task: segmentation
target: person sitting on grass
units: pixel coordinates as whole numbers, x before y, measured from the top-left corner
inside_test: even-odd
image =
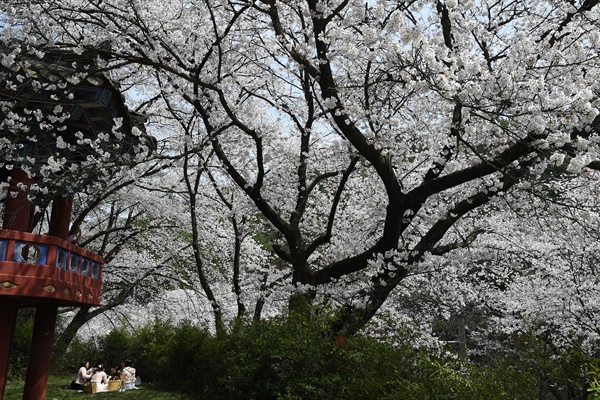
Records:
[[[104,368],[102,364],[98,364],[96,368],[93,375],[92,374],[91,381],[92,383],[96,383],[96,392],[107,391],[108,389],[108,379],[107,375],[104,370]]]
[[[77,390],[83,390],[85,382],[91,379],[91,372],[89,369],[89,361],[82,361],[81,365],[78,371],[76,379],[71,382],[71,388]]]
[[[124,390],[138,389],[135,385],[136,377],[136,371],[133,367],[131,361],[126,359],[127,360],[123,360],[122,368],[121,373],[121,379],[124,384]]]
[[[113,380],[120,380],[121,374],[121,372],[123,368],[123,361],[125,360],[121,360],[120,364],[119,364],[114,367],[110,368],[110,379]]]

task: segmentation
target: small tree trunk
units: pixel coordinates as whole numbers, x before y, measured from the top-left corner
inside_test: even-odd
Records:
[[[467,358],[466,337],[465,320],[464,316],[460,315],[457,319],[458,325],[458,334],[459,350],[459,354],[463,357]]]

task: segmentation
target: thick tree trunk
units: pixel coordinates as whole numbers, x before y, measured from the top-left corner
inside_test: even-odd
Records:
[[[55,340],[53,352],[53,361],[64,355],[68,347],[81,327],[93,317],[89,312],[91,306],[87,305],[79,309],[75,316]]]

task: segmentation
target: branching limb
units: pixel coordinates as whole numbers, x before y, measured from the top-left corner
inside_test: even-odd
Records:
[[[354,170],[359,159],[358,157],[353,157],[348,168],[344,172],[341,180],[339,184],[330,209],[326,231],[307,246],[306,254],[309,256],[320,246],[330,241],[332,234],[333,226],[335,219],[335,217],[343,191],[350,175]]]
[[[440,256],[458,248],[463,248],[467,247],[476,240],[479,235],[486,232],[484,229],[478,228],[471,233],[465,238],[462,240],[456,241],[448,244],[435,247],[431,250],[431,254]]]

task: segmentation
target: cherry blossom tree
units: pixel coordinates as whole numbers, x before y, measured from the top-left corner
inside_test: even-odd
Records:
[[[164,209],[165,198],[149,190],[157,176],[164,173],[164,162],[155,160],[140,164],[135,168],[112,176],[110,181],[93,185],[75,198],[73,209],[75,218],[73,224],[81,227],[82,234],[79,245],[104,256],[103,279],[103,291],[100,305],[96,307],[87,306],[74,309],[64,308],[61,313],[70,315],[66,326],[60,331],[56,341],[55,352],[61,354],[83,325],[102,315],[105,320],[120,320],[122,315],[127,319],[128,310],[161,296],[163,291],[173,288],[188,288],[193,285],[178,268],[189,246],[180,240],[178,226]]]
[[[96,51],[105,62],[104,68],[121,77],[146,75],[148,81],[161,81],[161,95],[186,107],[202,121],[197,132],[211,144],[205,160],[214,166],[213,179],[219,183],[229,180],[250,200],[272,231],[272,248],[291,274],[286,289],[311,301],[334,301],[341,309],[336,330],[350,335],[365,325],[390,298],[416,266],[440,264],[439,258],[457,254],[481,238],[481,227],[463,222],[487,216],[488,207],[507,207],[499,199],[509,195],[518,198],[548,180],[547,170],[554,169],[557,185],[565,182],[559,177],[589,174],[596,179],[598,144],[599,7],[596,0],[559,3],[547,1],[407,2],[336,0],[185,1],[87,0],[54,2],[26,0],[2,2],[9,21],[19,21],[17,32],[30,47],[53,46],[75,52]],[[139,96],[144,96],[144,81],[139,82]],[[230,203],[232,213],[239,216],[236,203]],[[196,162],[197,173],[207,164]]]
[[[598,235],[598,207],[594,174],[578,176],[570,176],[549,180],[535,188],[505,194],[497,197],[474,215],[456,224],[452,233],[458,239],[477,228],[480,232],[477,239],[469,247],[457,249],[440,257],[433,257],[417,265],[413,265],[409,274],[385,305],[382,316],[393,316],[412,326],[421,325],[423,337],[431,337],[431,326],[441,326],[448,331],[433,332],[445,341],[456,341],[458,334],[457,321],[461,318],[466,322],[468,351],[486,353],[502,347],[502,343],[509,335],[533,332],[540,334],[555,348],[576,348],[593,355],[599,338],[598,301],[595,293],[598,283],[596,260]],[[390,335],[390,331],[383,330],[382,334]]]
[[[161,81],[157,76],[154,91],[160,95],[151,102],[144,102],[139,99],[132,99],[141,103],[150,118],[150,126],[167,144],[161,159],[170,160],[170,164],[163,177],[147,187],[152,192],[163,192],[168,198],[163,211],[157,210],[156,215],[161,215],[180,228],[179,234],[183,242],[188,244],[189,251],[182,252],[180,263],[196,273],[190,288],[195,289],[212,311],[212,321],[217,332],[223,332],[225,320],[244,317],[248,308],[253,307],[257,319],[261,314],[269,286],[264,283],[265,276],[272,275],[262,267],[270,257],[254,237],[257,233],[256,210],[243,195],[211,160],[210,143],[201,128],[201,117],[191,108],[162,94]],[[157,128],[153,122],[165,128]]]

